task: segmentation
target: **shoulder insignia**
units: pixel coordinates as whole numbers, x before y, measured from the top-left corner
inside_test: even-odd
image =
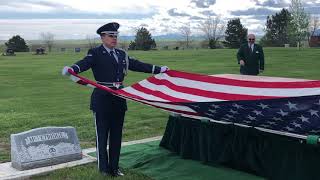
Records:
[[[115,49],[117,53],[124,52],[126,52],[124,50],[119,48],[115,48]]]

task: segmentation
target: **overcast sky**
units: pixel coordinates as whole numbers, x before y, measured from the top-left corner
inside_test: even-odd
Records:
[[[262,36],[267,15],[274,14],[284,8],[288,8],[291,0],[136,0],[138,1],[130,0],[0,0],[0,40],[6,40],[13,36],[18,34],[26,39],[39,39],[41,32],[50,32],[54,34],[56,39],[84,39],[87,35],[94,36],[97,28],[106,23],[113,21],[119,22],[121,26],[119,30],[122,35],[134,35],[134,28],[144,25],[154,36],[168,34],[179,33],[179,28],[184,25],[190,23],[194,35],[200,34],[199,23],[203,22],[209,15],[213,16],[220,15],[226,23],[230,18],[240,18],[242,23],[251,32]],[[301,0],[303,1],[306,12],[320,16],[320,0]]]

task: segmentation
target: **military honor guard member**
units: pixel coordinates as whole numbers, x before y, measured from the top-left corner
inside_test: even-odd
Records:
[[[239,49],[237,54],[238,64],[240,64],[240,74],[245,75],[257,75],[264,70],[264,54],[263,49],[260,45],[256,44],[255,43],[255,35],[253,34],[249,34],[248,37],[248,43],[242,45]]]
[[[70,67],[67,66],[63,68],[62,75],[70,75],[68,69],[72,70],[76,73],[81,73],[91,68],[95,79],[98,83],[113,89],[120,89],[124,87],[122,83],[129,70],[154,74],[166,72],[169,68],[166,66],[157,66],[145,63],[142,62],[128,56],[126,52],[120,49],[116,48],[118,35],[119,24],[115,22],[106,24],[97,29],[97,34],[99,34],[103,44],[93,49],[90,49],[85,57]],[[93,112],[95,121],[96,135],[97,157],[98,168],[100,172],[106,175],[117,176],[121,176],[125,175],[119,170],[119,165],[118,165],[121,147],[122,131],[125,114],[127,107],[126,100],[99,89],[95,88],[91,96],[91,101],[90,108]],[[109,138],[109,151],[107,151],[107,144]]]

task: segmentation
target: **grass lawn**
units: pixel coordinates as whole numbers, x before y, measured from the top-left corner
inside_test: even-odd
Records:
[[[72,126],[76,128],[82,148],[95,147],[95,130],[91,112],[89,110],[89,102],[91,89],[77,85],[61,75],[61,69],[66,65],[70,65],[84,56],[86,52],[76,53],[69,53],[52,53],[42,56],[36,56],[29,53],[17,53],[17,56],[10,57],[0,56],[0,162],[10,161],[10,134],[17,133],[35,128],[47,126]],[[160,65],[168,65],[171,69],[206,74],[239,73],[239,67],[235,58],[237,49],[218,49],[216,50],[142,51],[130,51],[129,55],[145,62]],[[264,48],[266,61],[265,72],[261,75],[270,76],[287,77],[313,79],[320,79],[320,49],[306,49],[298,51],[294,48]],[[158,109],[149,107],[133,102],[128,102],[129,109],[126,115],[124,130],[124,141],[133,140],[162,135],[166,124],[168,114]],[[95,179],[100,177],[94,164],[58,171],[42,178],[49,179]],[[149,74],[130,72],[125,83],[128,85],[146,78]],[[126,170],[130,174],[124,178],[139,179],[150,179],[142,175]],[[86,72],[85,76],[92,79],[92,72]]]

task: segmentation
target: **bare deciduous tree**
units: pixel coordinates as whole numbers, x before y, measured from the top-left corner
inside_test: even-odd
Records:
[[[296,39],[297,44],[298,42],[298,46],[300,49],[301,42],[306,39],[308,32],[309,20],[309,16],[304,10],[301,0],[291,0],[290,11],[290,12],[292,15],[292,22],[294,27],[292,27],[292,31],[293,35]]]
[[[189,47],[190,39],[191,35],[191,31],[190,24],[187,24],[187,25],[180,27],[180,31],[183,36],[185,39],[186,48],[188,49]]]
[[[209,47],[212,49],[217,47],[218,40],[222,38],[225,30],[225,26],[222,21],[221,18],[221,16],[220,15],[215,17],[209,16],[208,17],[205,21],[200,24],[200,30],[205,34],[206,38],[209,42]]]
[[[51,52],[54,42],[54,37],[55,35],[49,32],[45,33],[43,31],[40,35],[40,37],[46,47],[48,47],[48,51]]]
[[[88,44],[88,48],[92,49],[93,48],[97,46],[98,46],[99,42],[98,44],[98,39],[94,36],[87,35],[86,38]]]
[[[311,16],[310,19],[309,28],[308,41],[310,46],[310,39],[314,34],[316,30],[320,27],[320,21],[319,17],[315,16]]]

